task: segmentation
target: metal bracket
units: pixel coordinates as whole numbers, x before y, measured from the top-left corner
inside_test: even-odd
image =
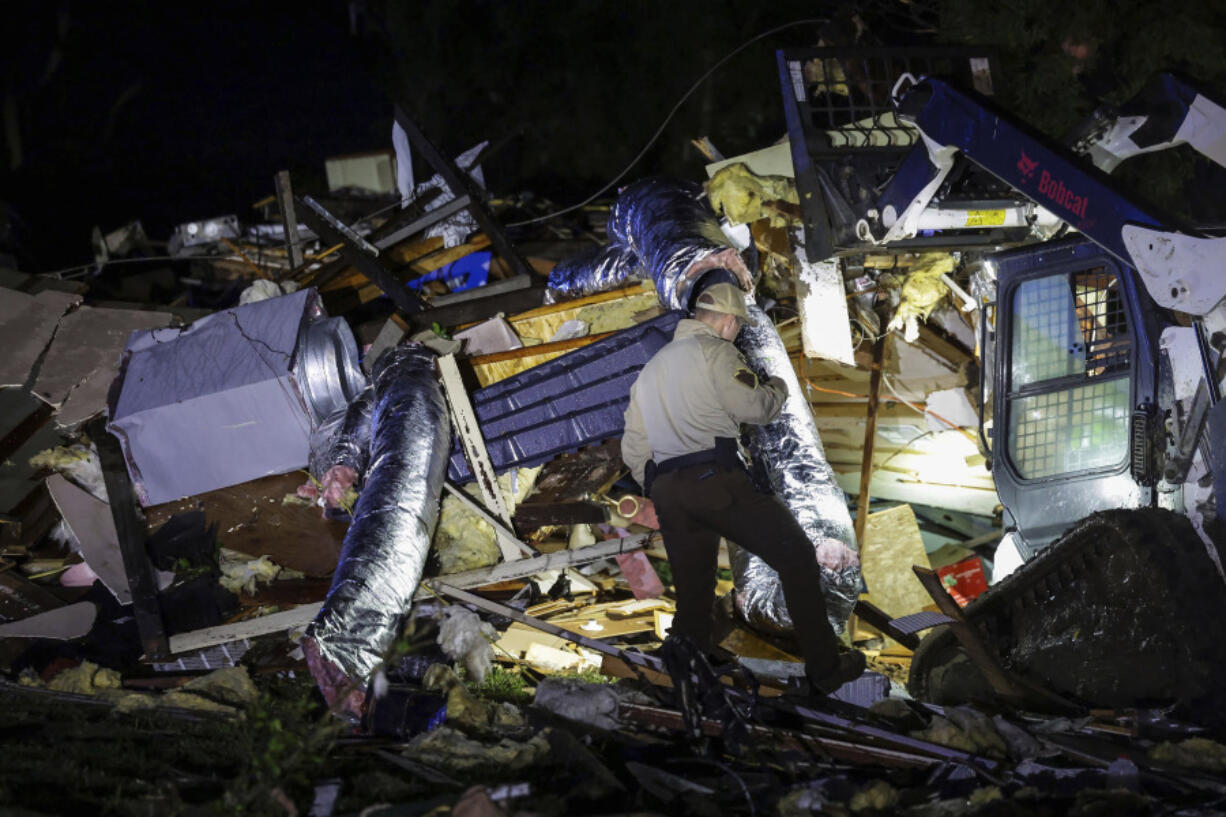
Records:
[[[1121,230],[1122,240],[1149,293],[1159,305],[1200,317],[1211,311],[1226,295],[1226,277],[1220,276],[1220,270],[1226,266],[1226,238],[1203,238],[1128,223]]]

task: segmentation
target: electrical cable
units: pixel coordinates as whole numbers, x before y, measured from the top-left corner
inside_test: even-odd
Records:
[[[874,473],[883,468],[896,457],[905,452],[912,445],[922,439],[937,433],[936,429],[929,429],[909,439],[905,443],[882,462],[873,466],[870,473]]]
[[[600,189],[584,200],[578,203],[546,215],[510,223],[505,226],[511,228],[525,226],[549,220],[584,207],[606,192],[620,181],[645,155],[662,134],[677,112],[696,90],[713,74],[726,63],[745,49],[760,40],[784,30],[801,25],[823,25],[829,23],[828,19],[811,19],[793,21],[761,33],[746,41],[708,68],[690,87],[671,109],[663,121],[645,145],[621,172]]]
[[[187,256],[153,256],[147,257],[110,259],[102,262],[97,261],[65,268],[49,272],[35,273],[36,275],[61,277],[67,274],[82,270],[86,270],[96,267],[100,267],[125,263],[150,262],[179,261],[192,260]]]
[[[951,430],[955,430],[961,432],[974,442],[978,442],[972,433],[942,416],[936,412],[926,408],[922,408],[910,402],[897,393],[890,381],[889,376],[883,373],[882,378],[888,390],[894,397],[905,405],[923,415],[930,415],[946,425]]]

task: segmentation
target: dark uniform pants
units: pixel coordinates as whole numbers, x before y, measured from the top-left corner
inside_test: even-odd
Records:
[[[838,660],[837,639],[829,623],[814,547],[787,507],[777,497],[756,492],[745,470],[724,468],[715,464],[699,464],[656,476],[651,489],[672,571],[678,603],[672,630],[690,637],[709,650],[712,642],[712,614],[720,535],[764,560],[779,575],[785,600],[810,678],[820,678],[834,670]]]

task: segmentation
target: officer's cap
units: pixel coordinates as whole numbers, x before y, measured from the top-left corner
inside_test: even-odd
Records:
[[[734,315],[744,322],[749,323],[749,318],[743,293],[739,288],[730,283],[722,282],[711,285],[701,292],[696,303],[696,307],[714,312]]]

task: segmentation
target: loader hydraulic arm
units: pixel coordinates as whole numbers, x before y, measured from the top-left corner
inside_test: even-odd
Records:
[[[1103,173],[1067,149],[1054,146],[940,79],[916,80],[904,75],[894,93],[899,118],[915,126],[923,136],[877,200],[878,212],[900,213],[900,221],[928,206],[957,152],[1066,222],[1125,264],[1136,269],[1153,299],[1161,306],[1203,317],[1226,296],[1226,240],[1172,231],[1158,218],[1117,190]],[[1194,109],[1200,117],[1207,109],[1203,105]],[[1202,144],[1214,144],[1212,139],[1197,137]]]
[[[1097,110],[1074,147],[1075,152],[1086,154],[1100,170],[1110,173],[1122,162],[1136,155],[1159,151],[1185,144],[1220,165],[1226,166],[1226,110],[1180,78],[1167,72],[1154,77],[1137,96],[1122,106],[1119,111],[1105,114]]]

